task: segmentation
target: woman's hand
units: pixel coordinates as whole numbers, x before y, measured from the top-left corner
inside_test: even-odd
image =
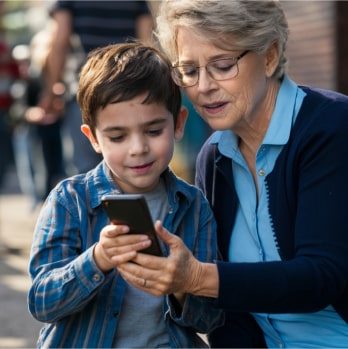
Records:
[[[125,280],[138,288],[156,296],[162,296],[166,294],[174,294],[181,303],[185,293],[190,293],[194,294],[199,292],[202,275],[203,264],[196,259],[180,238],[169,233],[158,220],[155,224],[156,231],[160,239],[169,246],[170,254],[167,258],[153,256],[141,253],[136,253],[132,261],[136,263],[123,263],[118,266],[118,270]]]

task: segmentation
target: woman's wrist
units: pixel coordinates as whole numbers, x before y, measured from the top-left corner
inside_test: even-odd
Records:
[[[218,272],[217,265],[212,263],[206,263],[196,262],[198,263],[193,274],[193,279],[191,285],[192,285],[192,289],[191,293],[198,296],[204,296],[214,298],[218,298],[219,286],[219,277]]]

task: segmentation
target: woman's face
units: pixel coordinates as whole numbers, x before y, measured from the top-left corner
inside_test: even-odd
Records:
[[[276,47],[270,53],[262,55],[250,51],[238,61],[239,72],[236,77],[222,81],[217,81],[210,77],[205,68],[199,68],[199,82],[195,86],[185,88],[186,93],[203,119],[215,130],[225,130],[230,129],[237,133],[242,132],[249,128],[264,128],[265,120],[269,120],[272,113],[276,94],[279,84],[275,79],[271,78],[277,63]],[[194,64],[198,66],[204,66],[211,61],[219,58],[238,57],[244,50],[237,49],[229,51],[218,48],[207,40],[203,35],[199,36],[188,28],[179,27],[177,39],[179,64]],[[233,41],[230,46],[233,47]]]

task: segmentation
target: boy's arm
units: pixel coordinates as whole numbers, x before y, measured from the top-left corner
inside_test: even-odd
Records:
[[[80,229],[88,229],[82,227],[77,214],[72,214],[66,207],[59,203],[59,199],[56,191],[53,191],[47,200],[39,216],[35,231],[29,265],[29,270],[32,282],[28,295],[28,303],[31,314],[39,321],[48,322],[56,321],[65,316],[78,312],[89,302],[104,283],[113,275],[114,271],[105,275],[97,266],[93,257],[93,245],[83,250],[82,242],[80,236]]]

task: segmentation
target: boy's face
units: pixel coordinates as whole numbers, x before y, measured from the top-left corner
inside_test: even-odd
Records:
[[[97,117],[96,138],[94,138],[88,126],[83,124],[81,130],[89,139],[96,152],[101,153],[112,172],[114,179],[124,193],[143,193],[153,190],[158,184],[160,175],[167,167],[172,158],[174,149],[174,141],[182,138],[187,115],[187,111],[183,109],[178,118],[176,129],[174,131],[174,122],[172,114],[163,105],[155,104],[142,104],[144,94],[131,100],[107,105],[106,109],[99,109]]]

